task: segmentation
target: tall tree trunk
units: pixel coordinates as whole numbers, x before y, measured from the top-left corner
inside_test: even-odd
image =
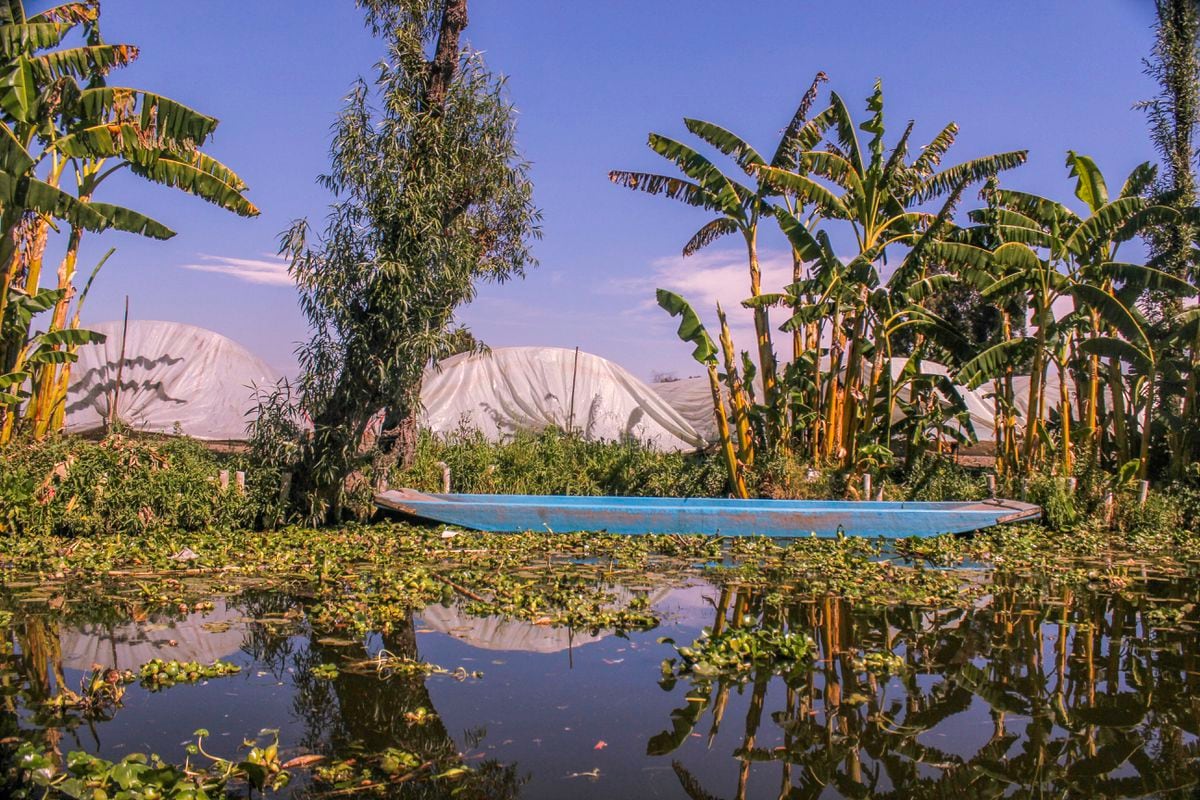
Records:
[[[720,327],[720,341],[726,372],[726,378],[732,405],[737,433],[738,455],[741,463],[747,467],[752,466],[755,458],[754,443],[749,420],[749,406],[735,360],[735,352],[731,334],[723,308],[718,302],[717,310]]]
[[[753,312],[761,379],[763,387],[764,403],[768,410],[766,417],[767,445],[769,450],[787,444],[782,442],[779,427],[776,421],[778,411],[776,367],[772,344],[768,309],[764,307],[756,307]],[[746,235],[751,282],[751,297],[758,297],[761,293],[761,275],[754,230],[750,230]]]
[[[1139,457],[1140,462],[1138,472],[1139,479],[1144,480],[1148,477],[1148,468],[1149,448],[1152,431],[1153,412],[1155,401],[1157,376],[1155,367],[1151,366],[1147,376],[1147,390],[1146,405],[1143,415],[1143,419]]]
[[[430,79],[426,107],[439,113],[444,112],[447,95],[458,69],[460,54],[460,38],[468,23],[467,0],[446,0],[440,23],[438,38],[433,59],[428,66]]]

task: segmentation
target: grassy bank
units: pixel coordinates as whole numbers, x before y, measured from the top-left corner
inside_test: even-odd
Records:
[[[22,441],[0,449],[0,522],[8,533],[75,536],[172,534],[178,532],[277,529],[289,521],[280,504],[280,472],[246,454],[217,453],[188,438],[144,438],[115,434],[98,441],[61,435],[38,443]],[[633,442],[592,442],[551,429],[538,433],[521,433],[504,443],[490,442],[477,433],[464,432],[444,438],[422,433],[411,466],[393,471],[389,484],[431,491],[441,490],[444,465],[449,468],[453,492],[598,495],[721,496],[725,491],[724,468],[715,454],[660,453]],[[1193,470],[1182,480],[1152,489],[1143,503],[1136,484],[1098,471],[1082,473],[1075,480],[1039,473],[1000,492],[1040,504],[1045,512],[1044,524],[1055,531],[1108,533],[1118,540],[1136,543],[1163,534],[1180,543],[1194,535],[1200,516],[1200,472]],[[925,457],[909,467],[878,471],[875,486],[889,500],[970,500],[988,496],[987,472],[961,467],[948,458]],[[860,485],[848,481],[845,472],[802,470],[782,461],[760,464],[750,484],[755,495],[769,497],[861,499]],[[232,480],[223,488],[217,476],[245,471],[244,491]],[[362,481],[360,509],[370,510],[368,482]]]

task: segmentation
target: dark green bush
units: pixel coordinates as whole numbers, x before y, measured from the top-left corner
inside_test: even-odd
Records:
[[[518,433],[505,443],[490,442],[477,431],[462,431],[442,438],[423,431],[419,439],[415,460],[408,469],[393,472],[391,486],[405,486],[426,491],[441,491],[441,461],[450,466],[453,492],[476,493],[595,495],[690,496],[724,496],[726,479],[723,466],[717,457],[701,454],[660,453],[633,442],[593,442],[551,428],[538,433]]]
[[[915,460],[906,476],[897,476],[906,486],[906,499],[917,501],[981,500],[987,497],[986,477],[978,471],[973,471],[958,465],[946,458],[924,456]]]
[[[216,479],[220,469],[244,469],[244,465],[233,458],[212,453],[197,441],[182,437],[148,439],[112,434],[99,442],[65,435],[41,442],[19,441],[0,450],[4,470],[0,475],[0,521],[8,532],[52,532],[81,535],[254,526],[257,516],[253,482],[248,492],[242,493],[232,486],[222,492]]]

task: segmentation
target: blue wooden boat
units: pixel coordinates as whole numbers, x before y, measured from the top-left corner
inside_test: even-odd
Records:
[[[880,502],[691,498],[550,496],[422,493],[408,488],[377,493],[375,500],[379,507],[412,517],[481,531],[500,532],[546,531],[554,533],[597,531],[620,534],[698,534],[790,538],[807,536],[832,537],[841,532],[853,536],[894,538],[923,537],[971,531],[1003,523],[1038,519],[1042,512],[1038,506],[1017,501],[997,499],[961,502]]]

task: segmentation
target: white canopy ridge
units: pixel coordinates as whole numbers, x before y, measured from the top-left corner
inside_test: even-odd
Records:
[[[705,438],[656,392],[619,365],[595,355],[564,348],[546,347],[503,347],[481,354],[461,354],[446,360],[426,373],[421,396],[423,406],[422,425],[438,435],[465,429],[475,429],[496,442],[523,430],[536,431],[552,426],[575,432],[590,440],[636,440],[661,451],[690,451],[705,447]]]
[[[122,321],[86,325],[88,329],[107,335],[105,343],[80,346],[78,362],[72,366],[66,406],[66,432],[83,433],[104,428],[115,398],[117,420],[140,432],[167,434],[177,431],[200,440],[237,441],[246,439],[247,414],[254,406],[254,388],[276,384],[280,376],[260,358],[227,337],[205,329],[181,323],[160,321],[131,321],[123,338]],[[118,371],[122,385],[117,391]],[[124,344],[124,364],[120,363]]]

